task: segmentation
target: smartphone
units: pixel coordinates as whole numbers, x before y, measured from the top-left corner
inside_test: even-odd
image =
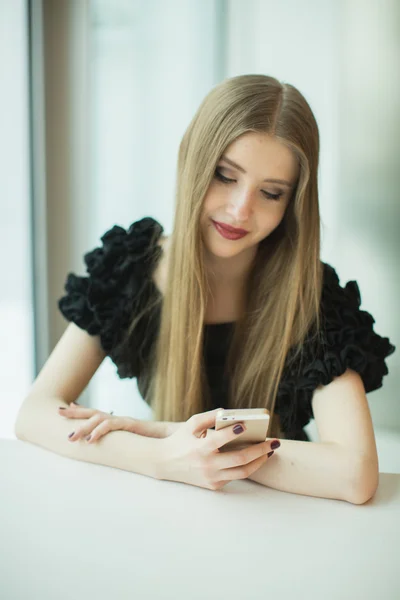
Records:
[[[242,446],[245,447],[251,444],[262,442],[266,439],[268,432],[270,420],[270,414],[268,410],[264,408],[251,408],[247,409],[222,409],[217,412],[215,424],[215,431],[220,430],[226,427],[231,426],[237,423],[243,423],[246,429],[244,433],[240,434],[237,438],[225,444],[220,450],[226,450],[237,449]]]

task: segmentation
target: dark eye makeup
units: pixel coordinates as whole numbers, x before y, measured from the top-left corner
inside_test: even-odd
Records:
[[[236,180],[225,177],[219,170],[218,167],[215,171],[215,175],[217,179],[223,183],[228,184],[236,182]],[[264,190],[262,190],[263,194],[269,199],[277,201],[282,196],[282,192],[281,192],[277,194],[272,194]]]

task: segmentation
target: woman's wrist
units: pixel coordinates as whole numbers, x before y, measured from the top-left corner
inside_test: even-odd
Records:
[[[162,422],[164,425],[164,431],[165,435],[162,437],[167,437],[171,435],[181,426],[182,422]]]
[[[147,437],[160,438],[164,438],[173,434],[180,426],[183,422],[160,421],[146,420],[130,417],[124,417],[125,419],[129,419],[131,424],[130,423],[129,430],[133,433]]]
[[[175,432],[181,424],[180,422],[158,421],[148,420],[144,420],[132,418],[132,425],[131,432],[144,436],[156,438],[164,438],[169,436]]]

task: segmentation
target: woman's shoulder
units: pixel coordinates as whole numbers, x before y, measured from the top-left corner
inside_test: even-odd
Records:
[[[383,383],[383,379],[389,372],[386,360],[397,349],[388,338],[375,331],[375,320],[372,313],[362,308],[362,298],[359,285],[356,280],[349,280],[342,286],[336,269],[330,263],[323,263],[323,282],[320,306],[321,328],[317,335],[310,335],[305,341],[302,353],[297,361],[288,364],[280,384],[278,409],[287,429],[304,427],[313,416],[312,401],[313,392],[318,387],[327,385],[340,376],[349,368],[360,375],[367,393],[380,388]]]
[[[320,311],[324,333],[328,329],[339,329],[343,328],[356,330],[360,327],[367,327],[372,331],[375,320],[371,313],[366,310],[362,306],[362,297],[358,281],[354,279],[348,281],[343,285],[336,270],[330,263],[322,262],[323,272],[323,281],[320,306]]]
[[[335,267],[328,263],[321,261],[323,278],[323,283],[321,301],[332,299],[346,301],[357,305],[357,308],[361,303],[361,297],[358,282],[355,280],[348,281],[344,286],[341,285],[339,276]]]
[[[314,389],[319,385],[327,385],[336,377],[342,375],[347,369],[351,369],[359,373],[362,379],[367,393],[382,387],[383,377],[388,374],[388,368],[385,360],[397,350],[388,337],[376,330],[376,322],[371,310],[364,307],[359,282],[353,278],[342,285],[336,269],[330,263],[323,263],[323,283],[320,307],[321,327],[319,336],[307,343],[306,353],[309,358],[309,363],[305,366],[306,384]]]
[[[111,271],[120,273],[124,271],[128,271],[131,266],[138,265],[144,270],[153,264],[154,257],[159,247],[159,242],[164,231],[162,225],[155,219],[151,217],[145,217],[134,222],[126,229],[119,225],[115,225],[101,236],[101,245],[86,253],[83,258],[87,271],[90,275],[100,276]]]
[[[86,274],[82,276],[69,272],[64,283],[64,294],[58,301],[59,310],[68,321],[72,321],[92,335],[100,335],[102,346],[108,354],[115,345],[120,334],[127,326],[135,313],[141,309],[150,296],[150,291],[153,281],[152,276],[162,251],[162,246],[164,242],[162,225],[153,217],[145,217],[134,222],[127,228],[115,224],[100,237],[101,244],[84,254],[83,261],[86,268]]]
[[[383,377],[389,373],[385,361],[396,349],[389,339],[375,330],[375,319],[371,311],[364,307],[359,284],[354,278],[341,285],[336,269],[328,263],[323,263],[324,269],[324,274],[321,305],[323,352],[322,356],[323,360],[318,362],[320,366],[320,383],[326,384],[332,381],[333,377],[341,375],[349,368],[359,373],[362,377],[366,392],[370,392],[382,386]]]

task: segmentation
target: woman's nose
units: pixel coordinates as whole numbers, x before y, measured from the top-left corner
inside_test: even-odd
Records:
[[[254,201],[254,193],[250,190],[244,190],[233,195],[230,199],[228,207],[228,211],[237,222],[242,221],[246,221],[249,217],[253,209]]]

